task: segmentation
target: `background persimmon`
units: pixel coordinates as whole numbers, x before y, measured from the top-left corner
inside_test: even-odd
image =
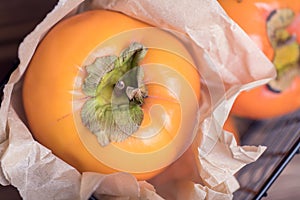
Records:
[[[80,171],[92,171],[102,173],[112,173],[118,171],[125,171],[133,174],[139,179],[147,179],[157,174],[179,157],[191,144],[194,136],[197,123],[198,104],[200,97],[200,77],[187,50],[178,38],[164,31],[157,29],[148,30],[151,26],[117,12],[101,10],[94,10],[85,12],[63,20],[50,30],[39,45],[28,67],[24,77],[23,90],[23,102],[29,128],[36,139],[51,150],[59,157]],[[143,113],[143,119],[137,131],[120,142],[112,139],[103,145],[97,143],[100,139],[95,136],[89,128],[83,124],[80,112],[87,99],[92,99],[83,92],[82,85],[90,71],[84,66],[90,66],[96,63],[94,59],[112,54],[115,56],[122,55],[122,51],[134,42],[138,42],[144,45],[147,51],[140,63],[144,73],[143,81],[147,89],[147,96],[140,102]],[[130,62],[135,63],[141,58],[134,57]],[[114,87],[121,86],[119,81],[114,84]],[[134,55],[140,54],[137,51]]]
[[[300,76],[299,62],[300,54],[299,47],[300,35],[300,22],[299,18],[300,10],[300,1],[294,0],[239,0],[219,0],[219,2],[227,13],[250,37],[273,63],[277,71],[277,77],[266,85],[247,91],[242,92],[238,97],[235,102],[232,109],[232,113],[239,116],[256,119],[270,118],[286,114],[300,108],[300,86],[299,82]]]
[[[230,114],[226,120],[224,124],[223,129],[226,131],[230,131],[228,132],[232,133],[235,138],[237,142],[237,144],[240,144],[240,136],[239,131],[237,127],[236,122],[234,118],[235,117]]]

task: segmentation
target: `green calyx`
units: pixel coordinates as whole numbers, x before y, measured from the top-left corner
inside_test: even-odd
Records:
[[[129,47],[122,51],[119,57],[113,55],[98,57],[94,62],[86,67],[87,76],[84,80],[82,87],[82,92],[90,98],[84,103],[84,104],[81,110],[81,119],[84,126],[97,136],[98,141],[101,146],[107,145],[111,142],[121,142],[137,131],[143,120],[143,112],[141,106],[147,96],[147,89],[143,81],[143,69],[138,64],[143,59],[146,54],[147,50],[144,46],[138,43],[132,43]]]
[[[294,18],[294,13],[291,9],[286,8],[273,11],[268,18],[267,25],[267,30],[269,39],[274,50],[274,54],[273,63],[276,68],[277,72],[277,77],[268,84],[275,91],[280,92],[288,88],[291,84],[295,76],[300,75],[299,65],[300,53],[300,49],[295,36],[290,34],[287,30],[287,27],[293,22]]]

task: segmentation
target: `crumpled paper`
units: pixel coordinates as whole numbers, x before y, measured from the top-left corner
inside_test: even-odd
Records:
[[[156,1],[146,0],[137,1],[133,0],[60,0],[56,6],[36,28],[24,39],[19,48],[20,65],[12,74],[4,89],[4,97],[2,101],[0,112],[0,184],[5,185],[12,184],[18,189],[23,199],[88,199],[92,194],[99,199],[220,199],[232,199],[232,193],[239,188],[238,181],[233,177],[235,173],[247,164],[256,161],[266,148],[262,146],[238,146],[232,134],[222,129],[231,107],[236,97],[240,92],[268,82],[275,77],[275,71],[271,63],[242,30],[229,18],[220,6],[217,1],[205,0],[160,0]],[[137,181],[132,175],[122,172],[108,175],[86,172],[82,174],[51,153],[51,151],[34,140],[30,132],[26,126],[21,95],[22,77],[39,42],[51,27],[55,25],[61,19],[90,9],[107,9],[119,11],[158,27],[172,29],[187,35],[192,39],[194,51],[197,59],[200,64],[199,71],[203,77],[201,110],[199,132],[193,144],[177,161],[172,164],[162,173],[148,181]]]

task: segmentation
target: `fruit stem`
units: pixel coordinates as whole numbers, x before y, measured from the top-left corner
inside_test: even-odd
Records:
[[[269,83],[269,88],[273,89],[270,91],[275,91],[280,92],[288,88],[291,84],[295,76],[299,75],[299,66],[300,50],[298,42],[297,44],[296,36],[292,35],[287,31],[287,27],[293,22],[295,14],[291,9],[287,8],[278,9],[271,12],[267,19],[267,29],[268,37],[272,46],[274,50],[274,54],[273,63],[277,71],[277,77]]]

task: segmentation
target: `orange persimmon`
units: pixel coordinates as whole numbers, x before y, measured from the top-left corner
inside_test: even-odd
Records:
[[[62,20],[49,31],[38,46],[24,76],[23,91],[23,103],[28,125],[34,137],[38,141],[53,151],[53,153],[74,167],[80,172],[91,171],[102,173],[111,173],[119,171],[123,171],[131,173],[139,179],[149,179],[160,172],[180,156],[192,142],[198,122],[197,116],[200,97],[200,77],[187,50],[178,38],[169,33],[117,12],[102,10],[84,12]],[[130,84],[136,85],[134,89]]]
[[[235,123],[236,123],[234,117],[231,115],[229,115],[224,124],[223,129],[232,133],[235,138],[237,142],[238,145],[240,142],[240,137],[239,132]]]
[[[232,109],[232,113],[239,116],[248,118],[259,119],[275,117],[289,113],[300,108],[300,66],[299,68],[300,56],[299,44],[300,38],[300,22],[299,18],[300,10],[300,1],[294,0],[217,0],[227,13],[250,37],[273,63],[277,71],[277,77],[265,85],[255,88],[251,90],[242,92],[237,98]]]

